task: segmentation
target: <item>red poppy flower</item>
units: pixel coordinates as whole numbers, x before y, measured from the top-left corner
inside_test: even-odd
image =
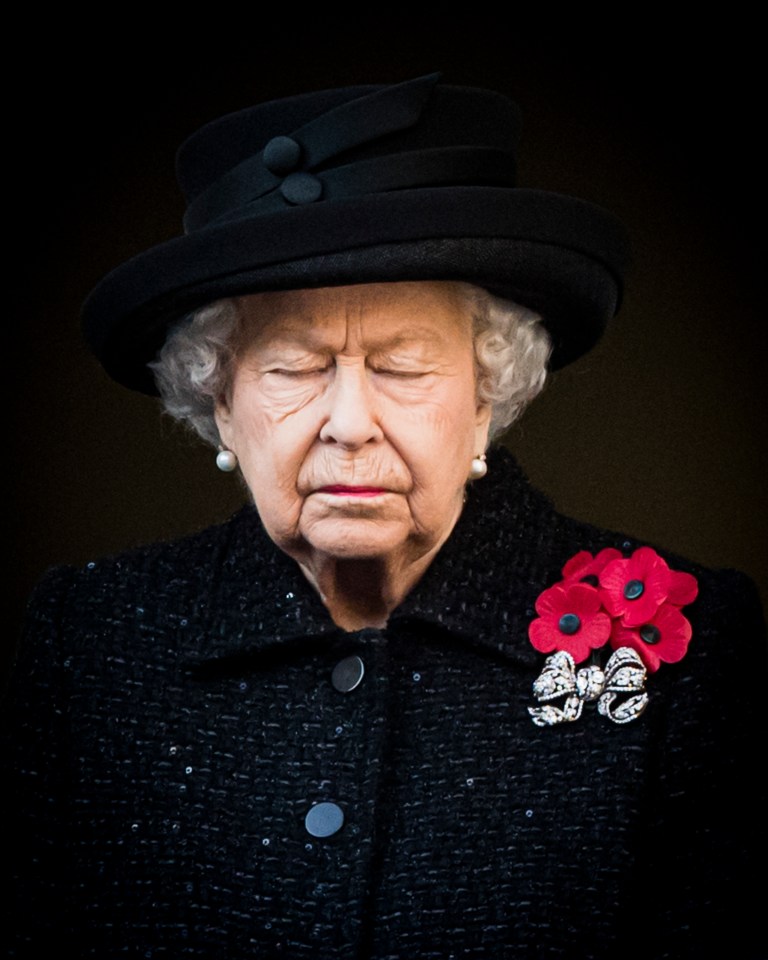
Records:
[[[650,620],[643,624],[630,627],[618,620],[614,622],[609,644],[615,649],[626,646],[637,650],[649,672],[655,672],[662,662],[672,663],[677,662],[685,656],[692,635],[691,625],[676,606],[669,603],[663,603]]]
[[[613,618],[620,617],[624,626],[637,627],[650,622],[661,605],[667,601],[678,607],[693,601],[697,592],[697,585],[694,577],[686,573],[671,571],[666,563],[655,551],[648,547],[641,547],[633,553],[632,558],[612,560],[600,574],[600,595],[604,605]]]
[[[622,552],[615,548],[608,547],[601,550],[594,557],[586,550],[579,552],[566,563],[562,570],[562,574],[566,581],[586,581],[597,587],[600,575],[608,563],[616,559],[622,559]]]
[[[544,653],[560,650],[568,651],[577,663],[587,658],[591,650],[604,645],[610,636],[611,620],[601,608],[600,595],[594,587],[580,582],[557,584],[541,593],[536,602],[536,610],[540,616],[529,625],[529,637],[534,648]]]

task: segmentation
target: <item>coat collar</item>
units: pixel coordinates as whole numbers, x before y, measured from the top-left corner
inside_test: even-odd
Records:
[[[534,615],[534,600],[563,563],[563,551],[556,548],[557,515],[548,499],[530,486],[513,457],[501,447],[488,453],[489,474],[468,489],[466,505],[452,534],[420,582],[390,617],[389,627],[395,632],[415,626],[433,637],[450,635],[450,641],[483,649],[494,655],[533,665],[538,660],[527,639],[527,626]],[[348,642],[351,636],[334,625],[315,590],[311,587],[295,562],[275,547],[264,530],[253,506],[240,511],[225,528],[228,533],[211,587],[215,593],[212,609],[226,611],[226,627],[216,631],[212,645],[206,644],[207,662],[288,655],[290,650]]]

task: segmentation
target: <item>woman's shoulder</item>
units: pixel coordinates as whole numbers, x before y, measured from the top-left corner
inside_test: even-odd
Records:
[[[159,664],[174,670],[205,657],[227,656],[243,648],[254,649],[297,632],[326,630],[329,623],[327,613],[296,563],[272,544],[254,507],[248,506],[235,513],[229,520],[175,540],[153,543],[80,565],[53,568],[44,575],[31,595],[12,673],[24,675],[31,657],[52,664],[67,662],[81,674],[90,670],[102,671],[105,663],[131,662],[136,675]]]
[[[686,582],[691,585],[691,592],[681,594],[684,602],[674,602],[700,622],[700,628],[705,631],[716,623],[734,623],[746,620],[764,628],[761,598],[756,584],[745,572],[733,568],[710,566],[685,556],[670,548],[637,536],[606,529],[556,513],[554,522],[557,531],[554,538],[562,559],[561,576],[566,567],[571,574],[578,569],[577,555],[583,554],[581,562],[587,564],[592,557],[591,569],[605,570],[611,562],[616,588],[626,589],[629,581],[640,579],[654,585]],[[620,570],[626,584],[618,576]]]
[[[143,586],[160,596],[169,589],[176,591],[185,584],[206,581],[218,567],[225,563],[229,555],[247,538],[256,551],[262,547],[258,517],[252,507],[244,507],[225,521],[174,539],[157,541],[93,559],[81,565],[62,565],[53,567],[45,572],[31,594],[30,603],[32,607],[47,604],[56,607],[74,594],[83,599],[116,598],[122,591],[139,589]]]
[[[736,657],[744,670],[753,659],[765,661],[768,655],[764,613],[757,585],[745,572],[727,567],[710,567],[657,543],[636,536],[605,529],[555,513],[554,522],[552,577],[554,583],[577,579],[579,572],[592,581],[598,576],[601,596],[615,626],[623,617],[636,629],[646,626],[631,615],[633,606],[648,598],[648,623],[674,631],[686,650],[685,659],[710,658],[713,676],[722,670],[727,659]],[[656,670],[667,663],[650,656]],[[656,604],[651,603],[650,595],[653,591],[660,598]],[[630,600],[633,591],[643,591],[640,597]],[[647,629],[646,636],[653,638],[656,632]]]
[[[16,656],[17,665],[30,655],[66,658],[80,651],[99,650],[104,657],[123,655],[124,649],[130,648],[134,656],[142,656],[143,644],[157,652],[163,649],[158,641],[173,636],[175,645],[195,635],[193,627],[201,622],[212,603],[223,609],[237,605],[237,594],[246,591],[256,569],[265,574],[275,560],[254,509],[246,507],[224,522],[174,540],[157,542],[96,559],[81,565],[56,566],[48,570],[37,583],[28,600],[23,630]]]
[[[590,569],[581,575],[594,575],[596,570],[615,560],[657,563],[672,571],[694,577],[699,584],[698,600],[712,604],[713,612],[736,601],[748,609],[760,608],[759,596],[754,583],[747,575],[735,569],[709,567],[667,547],[620,530],[604,528],[560,512],[547,496],[530,483],[524,471],[509,451],[498,447],[493,450],[492,469],[482,483],[488,487],[468,502],[469,509],[461,549],[466,553],[473,539],[477,541],[476,551],[502,570],[499,582],[513,582],[507,572],[519,568],[526,573],[529,582],[545,587],[562,580],[567,566],[571,579],[579,564],[573,559],[580,555],[584,564],[590,561]]]

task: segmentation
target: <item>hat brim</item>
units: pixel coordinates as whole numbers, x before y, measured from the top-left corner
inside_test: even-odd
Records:
[[[222,297],[269,290],[413,280],[465,280],[539,311],[553,339],[552,367],[562,366],[591,349],[618,308],[628,256],[627,238],[622,224],[601,208],[575,198],[542,191],[488,187],[455,187],[408,190],[298,206],[276,213],[225,222],[167,242],[137,256],[107,275],[90,294],[83,307],[84,333],[91,348],[112,378],[130,388],[151,394],[157,393],[148,363],[156,357],[170,325],[193,310]]]

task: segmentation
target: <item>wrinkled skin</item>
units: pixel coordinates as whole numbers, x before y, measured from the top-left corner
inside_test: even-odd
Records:
[[[337,623],[348,628],[381,623],[419,578],[450,533],[460,513],[472,458],[485,450],[491,410],[477,401],[471,315],[460,287],[448,282],[403,282],[255,294],[239,300],[246,318],[244,340],[237,355],[229,390],[216,404],[216,418],[223,444],[236,453],[246,483],[269,535],[280,548],[297,560],[320,593]]]

